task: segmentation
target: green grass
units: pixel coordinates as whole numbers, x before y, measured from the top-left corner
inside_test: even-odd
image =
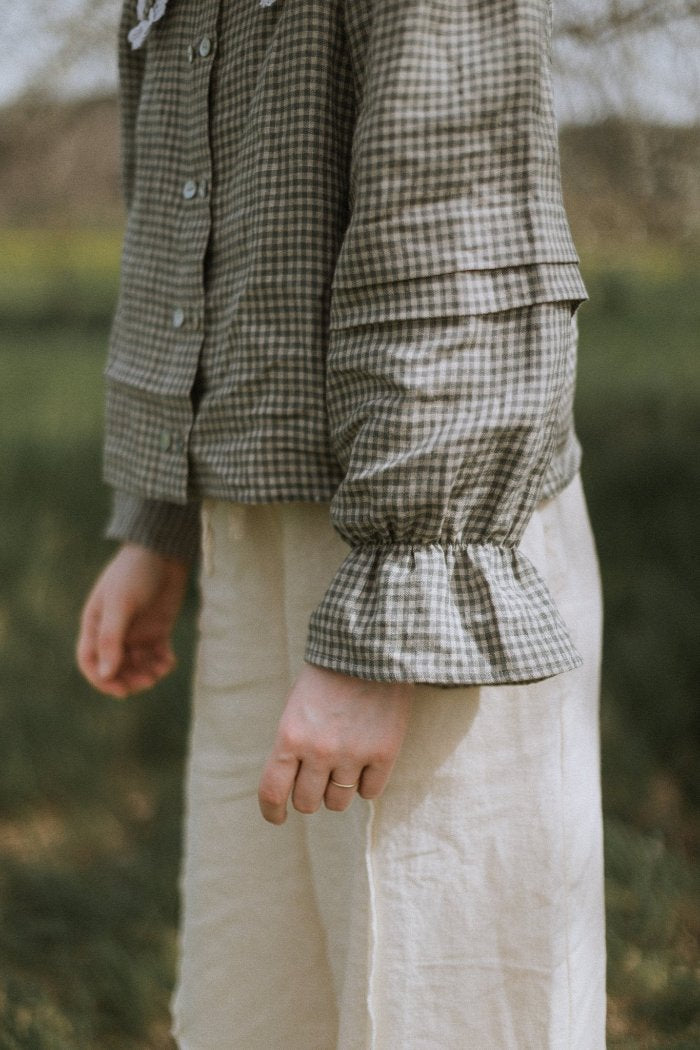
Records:
[[[39,229],[0,229],[0,316],[6,329],[16,328],[29,332],[57,325],[70,326],[75,330],[100,330],[112,308],[117,285],[121,231]]]
[[[114,545],[100,538],[108,511],[108,491],[100,484],[101,374],[118,270],[118,237],[13,232],[0,236],[0,258],[14,260],[0,275],[0,381],[4,393],[0,427],[0,477],[3,517],[0,544],[0,1050],[156,1050],[167,1047],[167,1005],[174,973],[182,777],[195,606],[192,586],[176,640],[181,663],[174,675],[152,692],[122,703],[101,697],[84,684],[72,662],[79,609],[94,576]],[[576,422],[584,450],[584,483],[601,559],[606,608],[602,715],[608,932],[609,1047],[619,1050],[665,1047],[684,1050],[700,1045],[698,874],[693,866],[700,837],[698,786],[697,644],[698,600],[688,581],[695,559],[693,510],[700,488],[696,465],[700,371],[696,363],[700,266],[661,252],[632,260],[586,259],[584,270],[593,302],[582,308]]]
[[[700,1045],[700,984],[698,980],[700,921],[700,882],[696,865],[700,833],[699,809],[700,714],[696,701],[698,693],[697,625],[700,621],[700,599],[691,579],[697,570],[695,509],[700,493],[700,475],[697,451],[700,434],[700,369],[697,358],[697,334],[700,329],[700,298],[697,293],[700,265],[660,253],[645,259],[583,266],[592,299],[580,312],[581,339],[576,403],[577,427],[584,450],[582,472],[601,563],[605,600],[602,719],[604,808],[606,816],[606,877],[610,1048],[688,1048]]]
[[[68,252],[69,267],[87,305],[83,316],[75,299],[54,316],[41,296],[51,287],[54,304],[66,273],[51,276],[61,254],[52,239],[33,234],[29,240],[54,260],[38,276],[29,264],[13,268],[12,285],[0,282],[0,305],[18,293],[10,310],[0,309],[0,383],[4,392],[0,429],[0,471],[4,527],[0,531],[0,873],[0,1050],[19,1048],[50,1050],[131,1050],[168,1047],[166,1010],[174,969],[182,771],[188,703],[194,600],[192,587],[176,640],[181,665],[168,681],[133,702],[121,703],[100,696],[88,687],[74,667],[73,654],[80,606],[93,578],[115,545],[100,538],[109,508],[108,491],[100,484],[101,378],[109,320],[117,285],[112,237],[101,268],[89,253]]]

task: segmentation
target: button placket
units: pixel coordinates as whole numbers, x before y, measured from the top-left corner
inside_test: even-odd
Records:
[[[214,32],[208,26],[217,15],[220,0],[206,0],[194,6],[188,16],[188,34],[182,46],[180,61],[187,71],[188,89],[183,96],[180,114],[182,133],[179,155],[181,166],[180,181],[174,192],[179,218],[178,224],[177,275],[172,285],[169,319],[174,356],[180,369],[194,380],[202,344],[205,301],[203,262],[210,233],[211,156],[209,102],[209,88],[215,44]],[[160,450],[169,470],[187,479],[189,468],[188,450],[192,426],[192,403],[187,399],[188,420],[172,419],[173,425],[160,435]]]
[[[204,59],[208,58],[212,54],[214,46],[212,37],[208,35],[203,35],[199,41],[188,45],[186,49],[186,56],[188,63],[192,64],[197,57]]]

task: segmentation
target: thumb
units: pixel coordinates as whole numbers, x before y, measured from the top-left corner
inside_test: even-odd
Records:
[[[115,675],[123,662],[125,637],[130,619],[129,610],[123,606],[108,606],[103,612],[98,634],[97,645],[97,656],[98,672],[101,678],[108,679]]]

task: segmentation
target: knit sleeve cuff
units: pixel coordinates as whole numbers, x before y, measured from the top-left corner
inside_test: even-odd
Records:
[[[164,556],[190,562],[194,560],[198,552],[200,540],[199,502],[190,502],[184,505],[146,498],[115,490],[113,496],[112,513],[104,532],[105,538],[138,543]]]
[[[434,543],[416,545],[406,543],[354,546],[337,571],[323,599],[310,618],[304,659],[355,676],[380,681],[402,681],[442,685],[499,684],[539,681],[583,664],[542,577],[524,554],[516,548],[474,543]]]

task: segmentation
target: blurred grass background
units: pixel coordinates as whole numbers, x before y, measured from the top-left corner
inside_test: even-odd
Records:
[[[99,102],[86,110],[92,149],[75,155],[107,166],[78,182],[76,162],[47,165],[60,184],[30,184],[28,165],[45,149],[50,121],[43,106],[39,124],[15,114],[17,153],[26,166],[0,165],[0,183],[18,206],[0,215],[0,507],[0,1050],[164,1050],[169,1047],[167,1007],[175,966],[182,779],[195,609],[194,580],[178,630],[179,668],[155,690],[124,703],[92,692],[73,665],[79,609],[94,577],[115,547],[100,537],[108,512],[108,492],[100,481],[103,368],[108,330],[117,290],[121,226],[112,158],[94,147],[96,128],[112,143],[105,113],[114,121],[113,102]],[[700,141],[676,151],[686,165],[671,170],[682,191],[670,193],[669,147],[657,150],[657,186],[625,176],[623,194],[609,189],[629,150],[629,127],[609,125],[604,133],[571,130],[563,140],[570,210],[592,301],[581,308],[576,418],[584,453],[582,472],[603,573],[606,618],[602,708],[608,955],[608,1047],[623,1050],[700,1048],[700,880],[697,865],[700,830],[697,631],[699,622],[695,515],[700,489],[698,446],[700,411],[700,252],[697,247],[697,171],[687,160]],[[595,183],[595,205],[585,201]]]

